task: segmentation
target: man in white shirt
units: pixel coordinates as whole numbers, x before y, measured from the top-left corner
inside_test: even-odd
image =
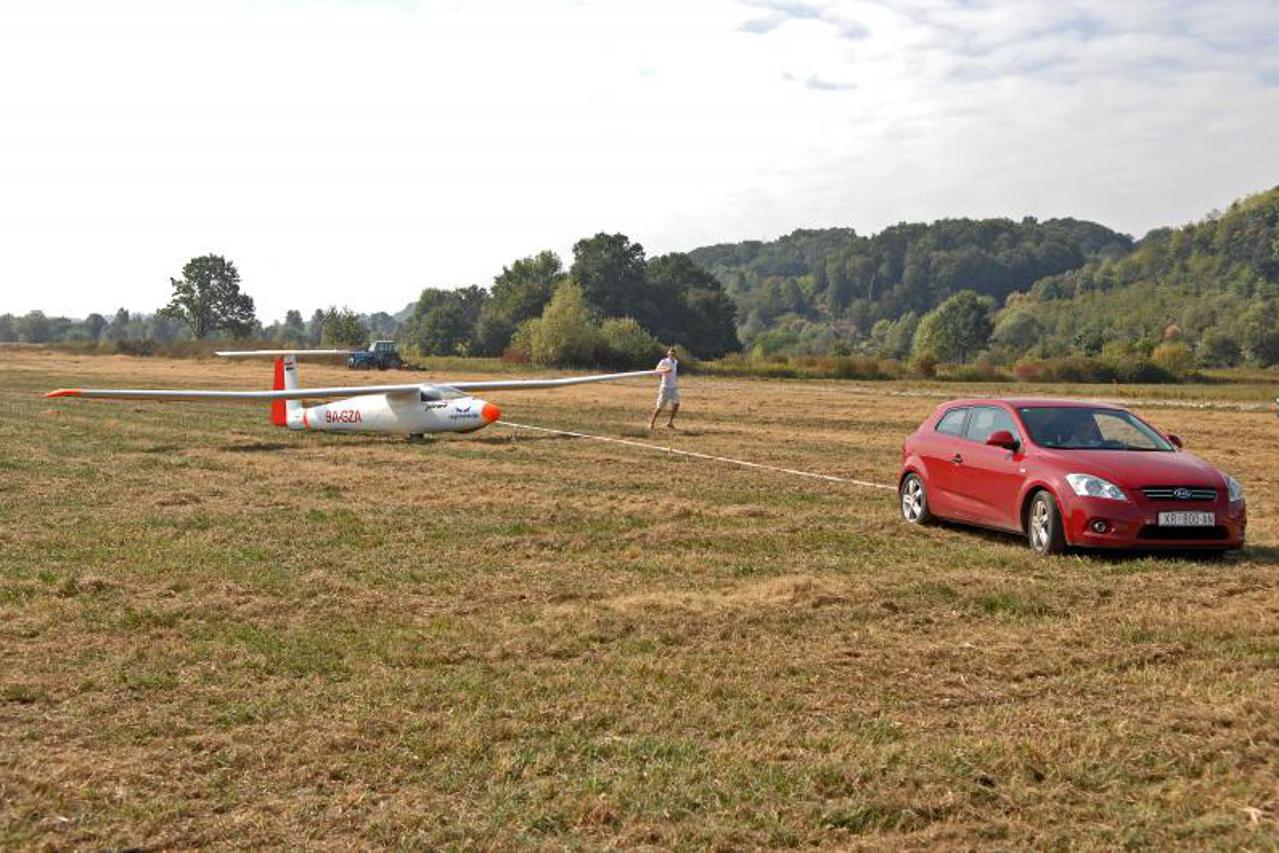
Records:
[[[650,422],[650,431],[655,428],[656,420],[666,404],[670,402],[671,408],[667,427],[674,430],[674,420],[680,408],[680,400],[677,385],[678,363],[675,350],[672,346],[668,351],[666,357],[657,363],[656,370],[662,375],[658,398]]]

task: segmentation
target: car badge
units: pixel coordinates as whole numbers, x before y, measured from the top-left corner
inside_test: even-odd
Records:
[[[1186,500],[1190,499],[1192,493],[1188,488],[1181,487],[1174,490],[1173,494],[1176,499],[1181,500]]]

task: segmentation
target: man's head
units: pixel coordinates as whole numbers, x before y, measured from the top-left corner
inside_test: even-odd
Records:
[[[674,347],[670,347],[666,354],[668,358],[676,358],[676,350]]]

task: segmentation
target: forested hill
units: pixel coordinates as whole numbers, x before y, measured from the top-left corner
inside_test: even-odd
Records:
[[[908,312],[926,313],[954,294],[967,289],[1002,303],[1011,292],[1029,289],[1037,280],[1080,268],[1091,261],[1122,256],[1133,249],[1132,238],[1095,223],[1071,219],[1036,220],[1029,218],[1017,222],[1007,219],[949,219],[927,224],[903,223],[871,236],[861,236],[851,229],[800,230],[771,242],[752,241],[699,248],[690,253],[694,261],[717,277],[737,306],[740,335],[748,348],[757,336],[783,323],[795,328],[797,318],[807,321],[799,333],[847,341],[867,338],[877,320],[895,320]]]
[[[1260,364],[1279,363],[1279,191],[1279,187],[1235,202],[1227,211],[1186,226],[1153,231],[1125,256],[1091,262],[1079,269],[1039,280],[1027,292],[1010,297],[995,326],[996,343],[1003,337],[1016,350],[1028,344],[1048,356],[1068,352],[1099,354],[1108,349],[1131,347],[1146,349],[1165,341],[1178,341],[1192,352],[1199,366],[1235,365],[1246,358]],[[1019,335],[1009,332],[1020,325],[1027,332]]]

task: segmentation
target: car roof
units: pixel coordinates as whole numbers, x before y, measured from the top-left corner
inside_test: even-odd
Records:
[[[1096,408],[1118,410],[1123,408],[1115,404],[1096,400],[1035,397],[990,397],[986,398],[968,398],[951,400],[941,404],[942,409],[960,406],[972,406],[996,404],[1002,404],[1015,408],[1035,408],[1048,407],[1071,408]]]

